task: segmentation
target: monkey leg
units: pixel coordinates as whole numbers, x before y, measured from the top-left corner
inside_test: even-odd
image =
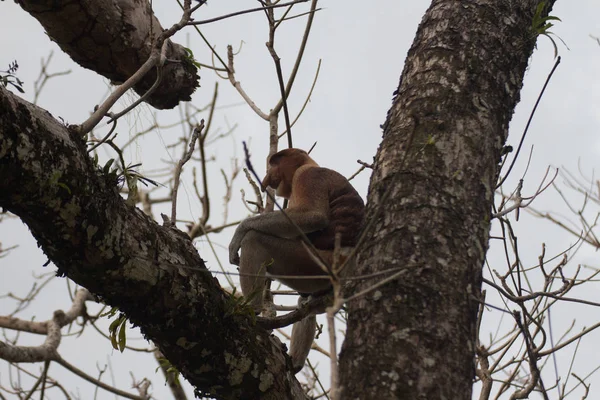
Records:
[[[246,296],[258,288],[264,287],[264,276],[267,271],[273,278],[302,293],[312,293],[326,289],[330,286],[330,282],[325,272],[313,261],[308,252],[298,239],[286,239],[265,234],[251,229],[245,236],[241,244],[240,267],[242,292]],[[327,261],[331,259],[331,251],[319,250],[320,256]]]
[[[241,244],[239,268],[242,293],[250,302],[257,313],[261,313],[262,309],[264,290],[266,283],[266,265],[270,262],[271,257],[264,247],[259,245],[258,233],[251,229],[244,237]]]
[[[254,230],[247,232],[241,244],[240,265],[240,282],[244,296],[251,298],[251,303],[257,312],[261,310],[267,271],[275,279],[302,293],[314,293],[327,289],[330,285],[327,275],[312,259],[300,241],[296,239],[286,239],[264,234]],[[310,315],[300,321],[296,322],[293,326],[289,352],[295,374],[301,370],[309,353],[314,339],[316,328],[316,315]],[[331,251],[318,251],[327,263],[331,260]],[[297,276],[302,277],[319,276],[320,278],[310,279],[288,278],[285,276]],[[300,297],[298,302],[299,306],[308,299]]]

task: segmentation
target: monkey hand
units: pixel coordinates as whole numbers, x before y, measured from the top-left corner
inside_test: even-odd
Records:
[[[231,241],[229,245],[229,262],[234,265],[239,265],[240,261],[239,250],[240,250],[242,241],[247,231],[244,226],[243,221],[237,228]]]

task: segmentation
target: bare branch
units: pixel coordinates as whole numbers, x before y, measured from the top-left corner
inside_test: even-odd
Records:
[[[45,61],[43,58],[41,61],[41,68],[40,73],[38,77],[34,83],[34,97],[32,103],[37,104],[40,95],[46,83],[51,79],[60,76],[64,76],[70,74],[72,70],[67,70],[59,72],[53,73],[48,73],[47,70],[50,64],[51,60],[53,56],[53,51],[51,51]]]
[[[49,326],[55,323],[56,316],[51,320],[40,322],[28,321],[12,317],[0,316],[0,327],[8,329],[37,334],[47,335],[49,331]],[[80,288],[76,294],[72,306],[67,312],[58,311],[56,312],[62,313],[62,317],[57,321],[60,322],[59,328],[69,324],[75,320],[79,316],[83,315],[85,309],[84,306],[85,301],[94,301],[93,297],[85,288]]]
[[[256,12],[263,11],[269,9],[284,7],[295,4],[307,2],[309,0],[297,0],[284,3],[271,5],[266,5],[262,7],[254,8],[235,12],[221,16],[199,21],[188,22],[188,25],[201,25],[210,23],[241,15]]]
[[[228,44],[227,49],[228,62],[227,69],[227,75],[229,80],[233,86],[238,92],[254,112],[260,117],[265,120],[269,121],[269,115],[263,112],[251,99],[241,86],[240,82],[235,80],[234,57],[232,46]]]
[[[199,136],[201,135],[204,128],[204,120],[202,119],[199,125],[194,128],[193,132],[189,141],[189,146],[187,151],[177,165],[174,174],[174,181],[173,188],[171,196],[172,205],[171,212],[171,218],[170,223],[174,226],[176,220],[177,195],[179,186],[180,178],[184,164],[188,162],[192,155],[194,150],[195,143]]]
[[[134,400],[147,400],[146,398],[135,395],[129,393],[108,385],[100,380],[93,377],[87,374],[73,365],[69,363],[59,356],[53,360],[55,362],[62,366],[66,369],[83,379],[102,389],[122,397]]]

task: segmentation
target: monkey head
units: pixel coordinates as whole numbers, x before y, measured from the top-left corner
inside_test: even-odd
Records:
[[[281,197],[287,198],[291,197],[292,183],[294,175],[299,168],[305,165],[319,166],[304,150],[294,148],[290,148],[278,152],[271,156],[269,160],[269,169],[267,174],[261,184],[262,191],[265,191],[268,186],[276,190],[276,194]]]

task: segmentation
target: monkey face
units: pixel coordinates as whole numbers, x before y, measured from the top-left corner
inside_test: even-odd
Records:
[[[291,194],[291,179],[289,185],[286,179],[282,177],[282,172],[279,166],[273,166],[269,171],[269,172],[261,184],[262,191],[265,191],[268,186],[276,191],[276,195],[285,198],[289,198]]]
[[[261,183],[261,189],[264,193],[267,187],[272,187],[271,188],[276,190],[280,184],[282,179],[278,166],[271,166],[267,174]]]
[[[304,165],[309,164],[317,165],[308,155],[305,151],[298,149],[285,149],[271,156],[269,160],[269,171],[261,184],[261,188],[264,192],[268,186],[276,190],[276,194],[281,197],[288,198],[291,196],[293,178],[297,169]]]

